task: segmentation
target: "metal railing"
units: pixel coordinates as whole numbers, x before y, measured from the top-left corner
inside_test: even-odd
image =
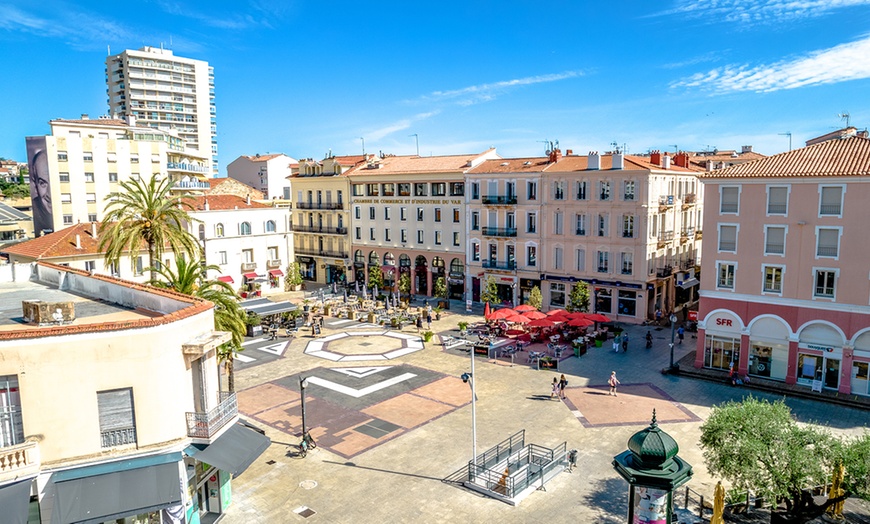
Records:
[[[516,269],[516,261],[506,261],[488,260],[484,260],[482,264],[483,267],[488,269],[511,270]]]
[[[122,428],[104,431],[101,431],[101,444],[102,448],[108,448],[127,445],[135,444],[137,440],[136,435],[136,429],[134,425],[133,427]]]
[[[327,227],[313,226],[297,225],[293,224],[292,228],[294,232],[327,234],[336,234],[343,235],[347,234],[347,227]]]
[[[327,202],[323,203],[307,202],[296,202],[294,205],[296,209],[307,209],[330,210],[342,210],[345,205],[341,202]]]
[[[238,410],[236,394],[229,392],[219,392],[220,401],[219,405],[207,412],[186,412],[187,430],[188,437],[209,439],[222,428],[232,421],[238,414]]]
[[[734,241],[726,241],[720,240],[719,245],[719,251],[736,251],[736,242]]]
[[[820,215],[841,215],[841,204],[822,204],[820,207]]]
[[[817,249],[817,256],[828,257],[838,257],[838,246],[831,246],[819,245]]]
[[[576,235],[583,236],[587,235],[586,234],[586,232],[585,228],[577,228],[575,231]]]
[[[693,204],[697,202],[697,195],[694,193],[688,193],[683,196],[683,203],[686,204]]]
[[[209,189],[211,185],[207,182],[195,181],[177,181],[172,184],[171,189]]]
[[[674,237],[674,233],[673,229],[668,231],[664,231],[658,235],[658,241],[661,242],[669,242],[673,241]]]
[[[294,248],[296,254],[315,255],[325,257],[337,258],[341,258],[345,259],[348,258],[349,253],[344,251],[329,251],[321,250],[315,247],[301,247],[297,246]]]
[[[663,266],[665,267],[656,268],[656,278],[667,278],[673,274],[673,266]]]
[[[674,196],[672,195],[662,195],[660,196],[659,197],[659,206],[665,206],[663,207],[673,206],[674,204]]]
[[[517,230],[515,227],[511,228],[489,227],[483,227],[482,234],[488,236],[513,237],[517,236]]]
[[[768,242],[765,246],[765,254],[784,254],[784,243],[772,243]]]
[[[482,203],[485,205],[515,205],[517,202],[517,197],[514,195],[490,195],[482,197]]]
[[[273,269],[276,268],[280,268],[282,265],[282,260],[280,259],[269,259],[271,260],[267,260],[266,264],[267,268]]]
[[[172,170],[179,170],[183,171],[201,173],[205,173],[209,171],[208,167],[195,164],[184,163],[174,162],[167,162],[167,169]],[[207,182],[205,186],[208,186]]]

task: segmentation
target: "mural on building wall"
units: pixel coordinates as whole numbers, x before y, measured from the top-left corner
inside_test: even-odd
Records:
[[[30,179],[30,189],[34,230],[34,234],[38,236],[53,231],[53,218],[49,169],[48,165],[46,137],[40,137],[26,137],[26,146]]]

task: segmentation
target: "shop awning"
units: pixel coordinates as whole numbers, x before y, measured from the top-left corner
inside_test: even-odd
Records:
[[[382,267],[382,271],[392,271],[396,270],[396,266],[392,265],[383,265]]]
[[[699,284],[699,280],[696,278],[691,278],[679,283],[678,286],[683,289],[688,289],[695,286]]]
[[[8,522],[11,524],[27,524],[32,480],[31,478],[26,480],[12,483],[0,486],[0,508],[3,508],[3,514],[4,522]]]
[[[269,274],[273,276],[278,277],[284,276],[284,274],[282,270],[278,269],[274,269],[269,271]]]
[[[269,438],[240,424],[234,424],[210,445],[195,445],[188,447],[185,453],[199,461],[207,463],[216,467],[221,470],[231,473],[235,477],[245,471],[250,465],[255,460],[267,449],[271,442]]]
[[[245,273],[242,275],[244,278],[252,280],[253,279],[257,278],[258,276],[256,272],[248,272],[250,273]]]
[[[56,493],[54,508],[59,522],[100,523],[117,519],[122,517],[155,511],[165,507],[182,503],[181,483],[179,476],[179,466],[177,461],[141,468],[137,468],[105,474],[85,477],[55,483]]]
[[[229,276],[218,276],[217,279],[219,281],[231,284],[234,283],[233,277]]]

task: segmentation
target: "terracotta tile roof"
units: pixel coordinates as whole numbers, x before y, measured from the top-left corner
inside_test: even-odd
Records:
[[[362,176],[396,174],[420,174],[443,173],[464,173],[468,171],[471,162],[485,153],[472,154],[436,156],[425,157],[413,156],[387,156],[383,158],[375,157],[374,161],[379,164],[380,168],[370,168],[368,162],[357,165],[343,174],[345,176]]]
[[[27,257],[35,260],[84,255],[99,255],[103,253],[98,249],[99,240],[92,235],[92,223],[99,229],[99,222],[89,223],[80,223],[52,233],[7,247],[3,249],[4,253]],[[76,248],[76,235],[79,235],[81,248]]]
[[[845,176],[870,176],[870,139],[854,136],[848,138],[834,139],[749,162],[701,174],[700,178],[706,179],[729,178],[769,177]]]
[[[558,173],[588,171],[588,155],[572,155],[570,156],[563,156],[556,162],[548,162],[548,157],[540,157],[505,159],[496,159],[488,160],[469,170],[467,174],[504,173],[531,173],[535,172]],[[660,166],[650,163],[648,159],[641,157],[626,155],[624,159],[623,170],[650,170],[665,171]],[[600,158],[600,171],[607,171],[612,169],[613,163],[612,155],[602,154]],[[696,168],[683,168],[672,163],[670,169],[666,172],[675,172],[690,173],[703,171]]]
[[[690,156],[690,161],[696,163],[702,163],[706,161],[739,161],[744,162],[764,158],[767,156],[754,151],[752,151],[741,153],[729,152],[721,152],[717,154],[712,154],[694,155]]]
[[[194,211],[205,211],[204,205],[206,200],[209,202],[209,210],[213,211],[220,210],[248,209],[261,208],[271,208],[271,206],[252,200],[248,204],[246,199],[235,195],[210,194],[202,196],[193,196],[187,200],[194,206]]]
[[[256,155],[252,156],[244,155],[244,159],[245,158],[253,162],[263,162],[282,156],[284,156],[282,152],[278,154]]]
[[[346,155],[344,156],[337,156],[333,157],[334,161],[339,164],[344,166],[347,165],[355,165],[365,160],[365,156],[361,155]]]
[[[127,122],[122,119],[96,118],[94,119],[54,119],[49,122],[51,123],[59,123],[66,124],[85,125],[129,127]]]

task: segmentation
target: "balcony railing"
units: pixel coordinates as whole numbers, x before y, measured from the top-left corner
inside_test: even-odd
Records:
[[[724,241],[720,240],[719,245],[719,251],[732,252],[736,251],[736,241]]]
[[[267,260],[266,264],[267,268],[271,269],[280,268],[282,265],[282,260],[280,259],[269,259],[271,260]]]
[[[826,257],[838,257],[838,246],[829,246],[819,245],[817,249],[817,256]]]
[[[767,214],[787,214],[787,204],[768,204]]]
[[[490,195],[482,197],[482,203],[485,205],[515,205],[517,202],[517,197],[514,195]]]
[[[826,216],[829,215],[841,215],[841,208],[840,204],[822,204],[820,207],[820,215]]]
[[[695,234],[695,228],[693,227],[687,227],[681,230],[681,236],[684,237],[693,237]]]
[[[195,164],[172,162],[167,162],[167,170],[173,170],[200,173],[206,173],[210,170],[205,166]]]
[[[342,251],[324,251],[317,248],[309,247],[300,247],[296,246],[295,249],[295,254],[313,255],[325,257],[336,258],[341,258],[346,259],[348,256],[348,252]]]
[[[669,207],[674,205],[674,196],[672,195],[663,195],[659,196],[659,206],[662,207]]]
[[[39,471],[40,463],[40,453],[38,441],[28,441],[23,443],[14,445],[8,447],[0,448],[0,480],[20,478]]]
[[[208,182],[194,181],[177,181],[172,184],[171,189],[195,189],[206,190],[210,188],[210,184]]]
[[[680,262],[680,268],[683,269],[689,269],[695,267],[695,259],[693,258],[687,258],[689,259],[685,259]]]
[[[765,253],[768,254],[780,254],[778,255],[784,254],[784,243],[772,243],[768,242],[765,246]]]
[[[257,263],[255,262],[243,262],[241,265],[241,270],[244,271],[253,271],[257,269]]]
[[[347,234],[347,227],[323,227],[315,226],[297,225],[293,225],[293,231],[296,232],[308,233],[329,234],[334,234],[343,235]]]
[[[512,270],[516,269],[516,261],[506,261],[488,260],[484,260],[482,264],[483,268],[491,269],[506,270]]]
[[[137,440],[135,427],[128,427],[126,428],[115,429],[101,432],[101,444],[102,448],[109,448],[136,444]]]
[[[345,205],[341,202],[328,202],[324,203],[306,202],[295,202],[295,209],[306,209],[329,210],[342,210]]]
[[[667,278],[673,274],[673,266],[665,266],[656,269],[656,278]]]
[[[578,235],[580,236],[584,236],[586,235],[586,231],[585,228],[577,228],[575,231],[577,236]]]
[[[658,237],[659,242],[669,242],[673,241],[674,237],[674,233],[673,229],[668,231],[664,231],[659,234]]]
[[[683,196],[683,204],[695,204],[697,201],[697,197],[695,193],[688,193]]]
[[[220,392],[220,404],[214,408],[207,412],[190,412],[186,413],[186,418],[189,438],[197,438],[208,439],[215,435],[218,431],[231,422],[238,416],[238,410],[236,394],[228,392]]]
[[[482,234],[486,236],[513,237],[517,237],[517,229],[515,228],[484,227],[483,226]]]

